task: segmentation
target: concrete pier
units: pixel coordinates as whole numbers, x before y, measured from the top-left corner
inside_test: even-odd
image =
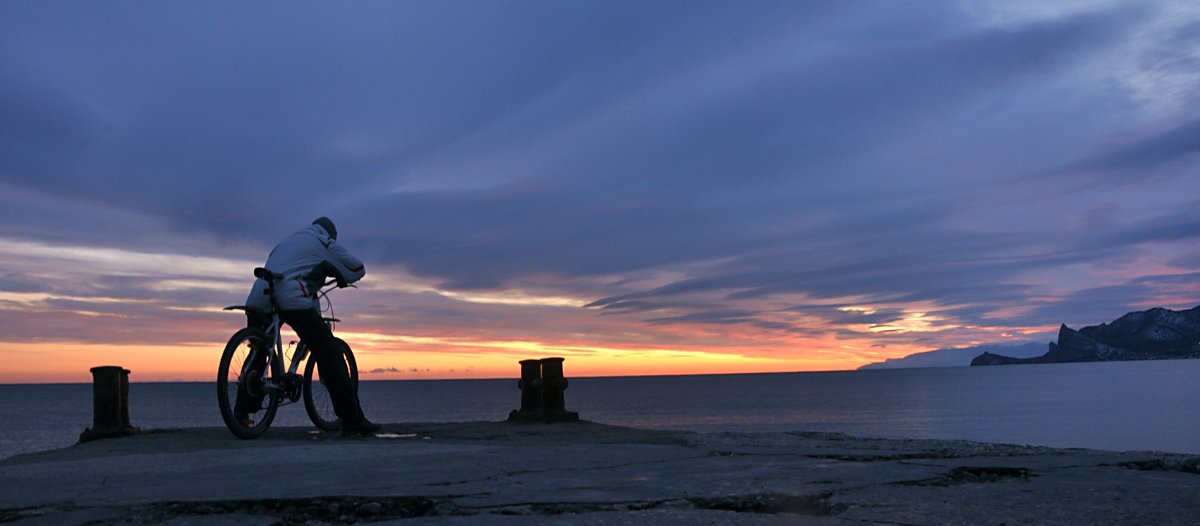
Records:
[[[0,522],[19,524],[341,524],[357,522],[422,525],[586,525],[615,524],[694,525],[1033,524],[1200,524],[1200,457],[1147,452],[1111,452],[937,440],[887,440],[818,433],[698,433],[633,429],[588,422],[551,424],[492,422],[384,424],[386,433],[374,438],[346,438],[308,428],[274,428],[257,441],[241,441],[222,428],[146,430],[128,438],[83,443],[65,449],[14,457],[0,463]]]

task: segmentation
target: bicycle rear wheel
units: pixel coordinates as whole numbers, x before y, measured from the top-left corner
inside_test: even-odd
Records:
[[[334,431],[340,429],[341,421],[334,411],[332,402],[325,384],[321,380],[319,369],[316,358],[310,353],[304,372],[304,401],[306,410],[313,423],[319,428],[326,431]],[[354,393],[357,395],[359,376],[356,361],[350,347],[344,340],[334,337],[335,344],[342,350],[343,360],[347,367]]]
[[[231,337],[222,355],[219,365],[217,383],[217,395],[220,411],[225,424],[235,436],[244,439],[257,438],[269,428],[275,416],[280,400],[280,390],[267,388],[269,383],[278,384],[282,377],[280,365],[270,358],[270,339],[263,330],[248,327],[240,330]]]

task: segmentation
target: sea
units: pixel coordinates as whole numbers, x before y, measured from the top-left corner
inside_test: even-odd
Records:
[[[756,374],[571,378],[565,394],[567,409],[592,422],[652,429],[673,429],[706,432],[834,432],[866,437],[961,439],[988,442],[1121,451],[1149,450],[1200,455],[1200,360],[1149,361]],[[519,404],[520,394],[515,379],[367,381],[360,385],[360,398],[368,418],[381,423],[475,421],[503,421]],[[0,457],[67,447],[77,442],[80,431],[92,424],[92,389],[90,384],[0,384]],[[156,429],[224,426],[217,407],[215,383],[139,383],[131,376],[129,407],[131,423],[143,429]],[[275,426],[310,426],[301,403],[280,407]]]

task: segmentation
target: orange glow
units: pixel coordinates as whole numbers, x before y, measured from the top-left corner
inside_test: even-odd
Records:
[[[0,343],[0,359],[5,365],[0,371],[0,383],[91,382],[90,367],[116,365],[131,370],[130,381],[215,381],[217,366],[221,350],[219,346],[117,345],[74,343]]]
[[[854,344],[845,341],[807,342],[818,347],[781,349],[759,348],[744,352],[721,349],[612,347],[532,341],[502,341],[393,336],[365,333],[338,332],[354,348],[364,380],[405,379],[494,378],[517,377],[519,360],[555,356],[566,357],[569,376],[598,376],[753,373],[852,369],[868,362],[924,350],[920,348],[889,349],[885,357],[866,342]],[[213,381],[223,342],[200,345],[131,345],[76,343],[0,343],[0,359],[5,365],[0,371],[0,383],[90,382],[90,367],[115,364],[131,370],[131,381]]]
[[[671,375],[841,370],[938,348],[1017,339],[1056,327],[966,326],[944,314],[951,307],[927,302],[885,304],[865,297],[811,299],[797,293],[760,302],[728,303],[733,311],[755,312],[756,325],[735,319],[717,323],[687,322],[688,309],[662,309],[647,317],[681,317],[678,323],[646,323],[636,317],[610,316],[584,307],[595,294],[573,297],[558,290],[571,290],[551,277],[525,288],[467,293],[443,290],[406,273],[386,269],[374,272],[355,294],[338,293],[338,335],[352,344],[364,379],[516,378],[521,359],[563,356],[569,376]],[[56,269],[55,276],[73,275],[85,281],[100,269],[115,275],[136,275],[142,285],[157,295],[123,298],[118,289],[91,296],[77,291],[0,292],[0,307],[12,329],[0,346],[0,383],[90,382],[89,367],[115,364],[132,370],[131,381],[212,381],[227,336],[244,324],[242,314],[222,312],[220,306],[240,302],[248,286],[246,271],[256,263],[184,256],[0,242],[0,253],[10,254],[24,266],[16,270],[34,278],[50,280],[44,269]],[[823,317],[819,314],[791,309],[791,305],[813,305],[839,309],[845,316]],[[649,287],[682,279],[684,275],[656,274],[641,285]],[[166,277],[155,273],[163,267],[181,271]],[[46,336],[75,341],[44,342]],[[882,309],[898,316],[874,316]]]
[[[1030,314],[1089,282],[1086,277],[1101,274],[1115,285],[1139,276],[1132,267],[1098,271],[1082,265],[1070,275],[1084,281],[1065,283],[1049,270],[1028,280],[1055,284],[1017,305],[992,307],[975,319],[959,319],[954,312],[969,305],[948,305],[932,301],[892,302],[867,296],[813,298],[795,291],[762,298],[722,298],[720,315],[708,319],[685,298],[677,305],[668,302],[647,312],[586,308],[608,288],[608,278],[574,283],[565,277],[540,276],[494,291],[453,291],[399,269],[375,268],[357,291],[336,292],[338,335],[352,344],[364,379],[516,378],[520,359],[565,356],[568,376],[670,375],[843,370],[941,348],[1052,338],[1058,323],[1040,326],[1026,320]],[[0,239],[0,253],[11,266],[5,269],[31,283],[63,281],[74,286],[0,290],[0,307],[7,328],[0,343],[0,383],[90,382],[89,367],[117,364],[132,370],[132,381],[212,381],[226,338],[245,324],[242,313],[221,312],[221,306],[241,302],[249,286],[248,270],[259,262],[47,244]],[[1200,288],[1184,279],[1163,279],[1153,304],[1188,308]],[[652,289],[688,278],[688,271],[654,272],[623,283],[622,287]],[[120,286],[92,288],[95,275],[121,277],[116,283],[137,283],[142,292],[126,296]],[[1160,265],[1150,268],[1155,277],[1188,276],[1180,270]]]

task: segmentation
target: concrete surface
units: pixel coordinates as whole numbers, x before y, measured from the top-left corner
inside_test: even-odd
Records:
[[[631,429],[586,422],[571,424],[513,424],[498,422],[385,425],[385,435],[363,439],[299,428],[274,428],[258,440],[241,441],[222,428],[148,431],[133,437],[100,440],[64,449],[14,457],[0,463],[0,522],[19,524],[168,524],[293,524],[398,523],[427,526],[494,524],[500,525],[715,524],[741,525],[1128,524],[1200,524],[1200,457],[1148,452],[1103,452],[955,441],[870,439],[823,433],[698,433]]]

